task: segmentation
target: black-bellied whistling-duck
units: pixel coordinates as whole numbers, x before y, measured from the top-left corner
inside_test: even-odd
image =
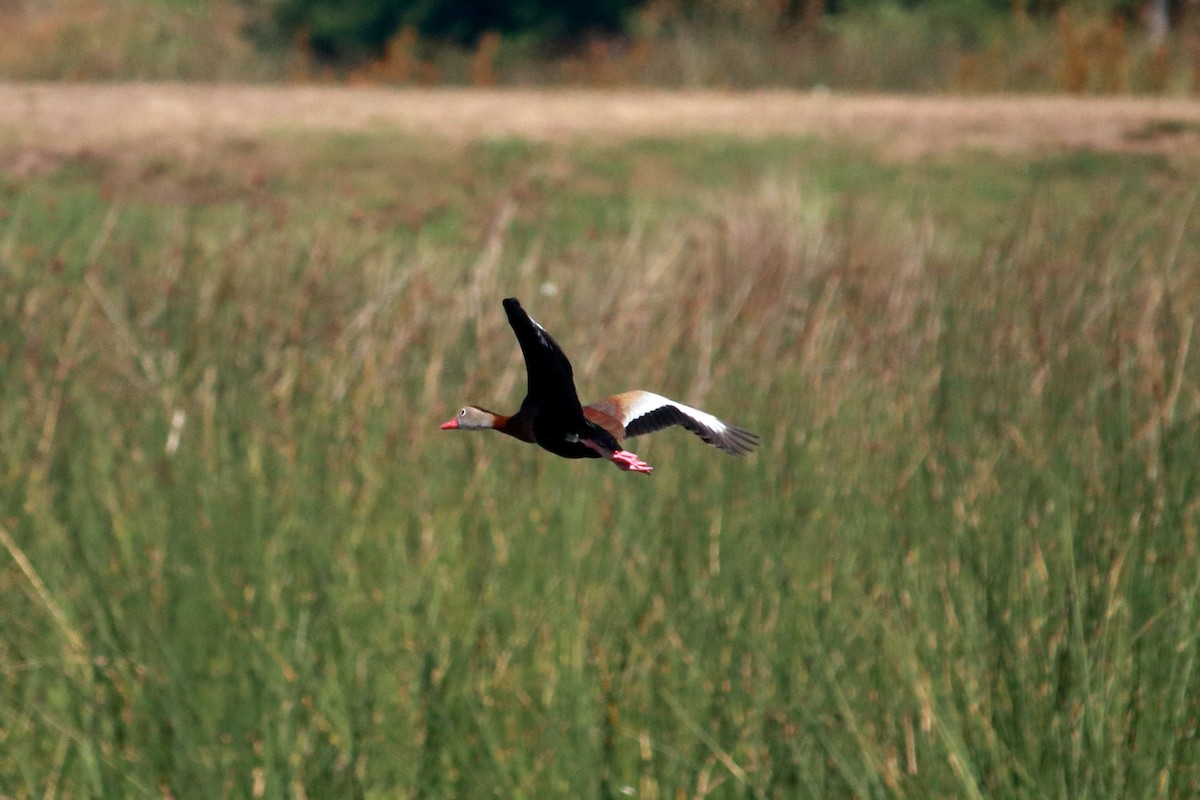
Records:
[[[522,351],[527,368],[528,392],[517,413],[509,417],[474,406],[463,407],[454,418],[441,425],[442,430],[471,430],[494,429],[567,458],[606,458],[623,470],[648,473],[653,469],[619,444],[622,439],[646,434],[677,424],[730,455],[745,455],[760,444],[759,436],[744,429],[725,423],[710,414],[650,392],[637,390],[614,395],[583,407],[578,399],[571,364],[551,335],[527,314],[516,299],[510,297],[502,302]]]

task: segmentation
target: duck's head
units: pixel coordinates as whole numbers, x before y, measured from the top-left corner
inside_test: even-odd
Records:
[[[497,417],[494,413],[474,406],[466,406],[461,409],[455,417],[441,425],[441,430],[480,430],[494,428]]]

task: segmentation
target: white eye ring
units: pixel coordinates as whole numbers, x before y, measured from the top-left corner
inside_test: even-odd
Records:
[[[459,416],[461,417],[465,416],[466,412],[466,408],[464,408],[460,410]]]

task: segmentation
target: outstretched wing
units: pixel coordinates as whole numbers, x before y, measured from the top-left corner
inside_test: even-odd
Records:
[[[731,455],[743,455],[757,448],[761,441],[759,436],[740,427],[728,424],[708,413],[651,392],[635,390],[610,397],[591,405],[613,415],[624,427],[625,437],[634,437],[678,425],[695,434],[707,443]]]
[[[557,343],[548,332],[527,314],[515,298],[507,298],[502,302],[510,324],[520,345],[526,366],[528,386],[526,402],[571,417],[577,417],[581,423],[583,416],[573,379],[573,372],[570,362]]]

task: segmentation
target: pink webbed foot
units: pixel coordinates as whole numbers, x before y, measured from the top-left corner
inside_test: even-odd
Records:
[[[590,439],[579,439],[581,443],[594,450],[603,458],[610,460],[621,470],[649,474],[653,468],[648,464],[640,460],[636,454],[624,450],[612,451],[602,446]]]
[[[627,471],[649,474],[653,469],[650,465],[640,459],[636,454],[624,450],[620,450],[612,453],[609,457],[618,468]]]

